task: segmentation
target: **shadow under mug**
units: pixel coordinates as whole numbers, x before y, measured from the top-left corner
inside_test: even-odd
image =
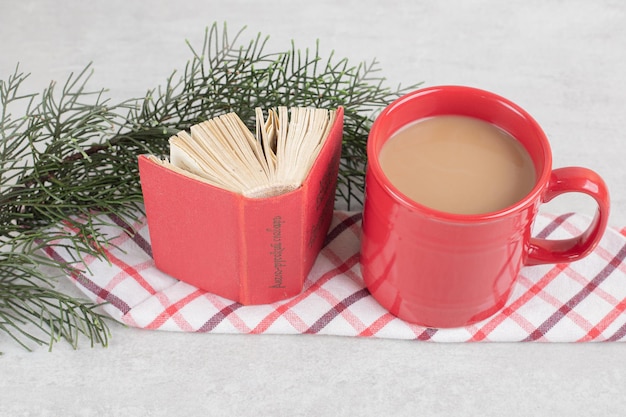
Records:
[[[361,268],[365,283],[374,298],[394,315],[407,321],[428,327],[460,327],[488,318],[504,306],[522,266],[575,261],[589,254],[596,246],[605,230],[609,213],[609,197],[607,187],[598,174],[586,168],[572,167],[553,169],[550,146],[545,134],[535,120],[523,109],[506,99],[490,92],[464,86],[439,86],[414,91],[394,101],[376,118],[369,135],[367,146],[368,164],[366,174],[366,191],[363,215],[361,249]],[[382,170],[378,159],[382,146],[397,130],[417,120],[439,115],[457,115],[473,117],[493,124],[508,132],[522,144],[531,156],[536,172],[536,185],[526,196],[515,204],[498,211],[474,215],[453,214],[432,209],[409,199],[389,181]],[[531,237],[531,227],[540,205],[565,192],[586,193],[597,202],[598,209],[588,229],[579,236],[564,240],[551,240]]]

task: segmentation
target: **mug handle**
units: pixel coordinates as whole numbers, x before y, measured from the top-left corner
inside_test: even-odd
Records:
[[[569,239],[557,240],[534,238],[530,238],[528,253],[525,265],[535,265],[551,263],[565,263],[575,261],[588,255],[598,244],[606,228],[608,220],[610,207],[608,189],[605,183],[599,175],[590,169],[578,167],[557,168],[552,172],[550,180],[543,197],[543,202],[548,202],[557,196],[569,192],[579,192],[589,195],[596,201],[598,208],[590,225],[581,235]]]

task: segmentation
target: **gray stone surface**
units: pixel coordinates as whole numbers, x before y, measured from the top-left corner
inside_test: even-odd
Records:
[[[105,2],[22,0],[0,0],[0,78],[5,79],[19,61],[22,70],[32,73],[28,87],[39,91],[51,80],[61,81],[93,60],[95,71],[90,85],[109,88],[114,101],[137,96],[163,82],[174,68],[182,69],[190,54],[184,40],[200,45],[206,25],[226,21],[232,34],[246,24],[245,39],[261,32],[270,36],[269,49],[284,50],[293,39],[299,48],[314,47],[318,38],[323,54],[331,50],[356,62],[377,58],[390,84],[464,84],[491,90],[512,99],[534,115],[553,142],[554,166],[583,165],[598,171],[607,181],[613,198],[612,226],[626,227],[626,81],[626,3],[619,1],[411,1],[265,1],[261,2],[188,0],[183,2],[110,0]],[[76,352],[61,343],[50,354],[44,347],[27,354],[0,335],[0,416],[204,416],[217,415],[285,416],[524,415],[622,415],[626,400],[626,360],[623,344],[443,344],[314,336],[254,336],[186,334],[142,331],[115,325],[109,349],[91,348],[84,342]],[[568,195],[545,208],[550,211],[593,210],[588,200]],[[63,284],[69,293],[76,289]]]

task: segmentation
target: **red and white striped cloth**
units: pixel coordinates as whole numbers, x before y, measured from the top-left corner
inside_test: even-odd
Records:
[[[110,217],[111,223],[118,226],[103,227],[102,232],[113,237],[112,245],[104,249],[109,262],[88,256],[81,262],[75,262],[76,254],[61,245],[53,245],[46,250],[49,257],[74,263],[75,271],[69,278],[95,303],[107,302],[103,308],[114,319],[131,326],[147,329],[215,333],[316,334],[421,340],[439,342],[516,341],[565,342],[607,341],[626,341],[626,230],[608,229],[597,249],[585,259],[575,263],[526,267],[522,269],[509,301],[503,310],[490,318],[471,326],[452,329],[431,329],[408,323],[395,317],[379,305],[364,286],[360,273],[359,256],[360,213],[336,211],[324,246],[305,284],[303,292],[294,298],[268,305],[246,306],[201,290],[164,274],[156,268],[152,259],[148,228],[143,218],[133,224],[126,224],[120,218]],[[535,234],[542,237],[561,238],[577,235],[590,222],[587,218],[575,215],[553,216],[541,213],[535,224]],[[124,229],[137,231],[132,234],[125,233]]]

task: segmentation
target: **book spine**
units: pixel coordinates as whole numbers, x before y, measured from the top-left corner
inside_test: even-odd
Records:
[[[306,276],[305,266],[302,261],[302,252],[304,247],[303,226],[303,190],[299,189],[277,197],[258,199],[247,199],[243,206],[244,221],[241,233],[241,246],[245,252],[245,263],[241,266],[246,272],[243,284],[240,289],[240,301],[244,304],[265,304],[292,297],[301,292],[303,282]]]

